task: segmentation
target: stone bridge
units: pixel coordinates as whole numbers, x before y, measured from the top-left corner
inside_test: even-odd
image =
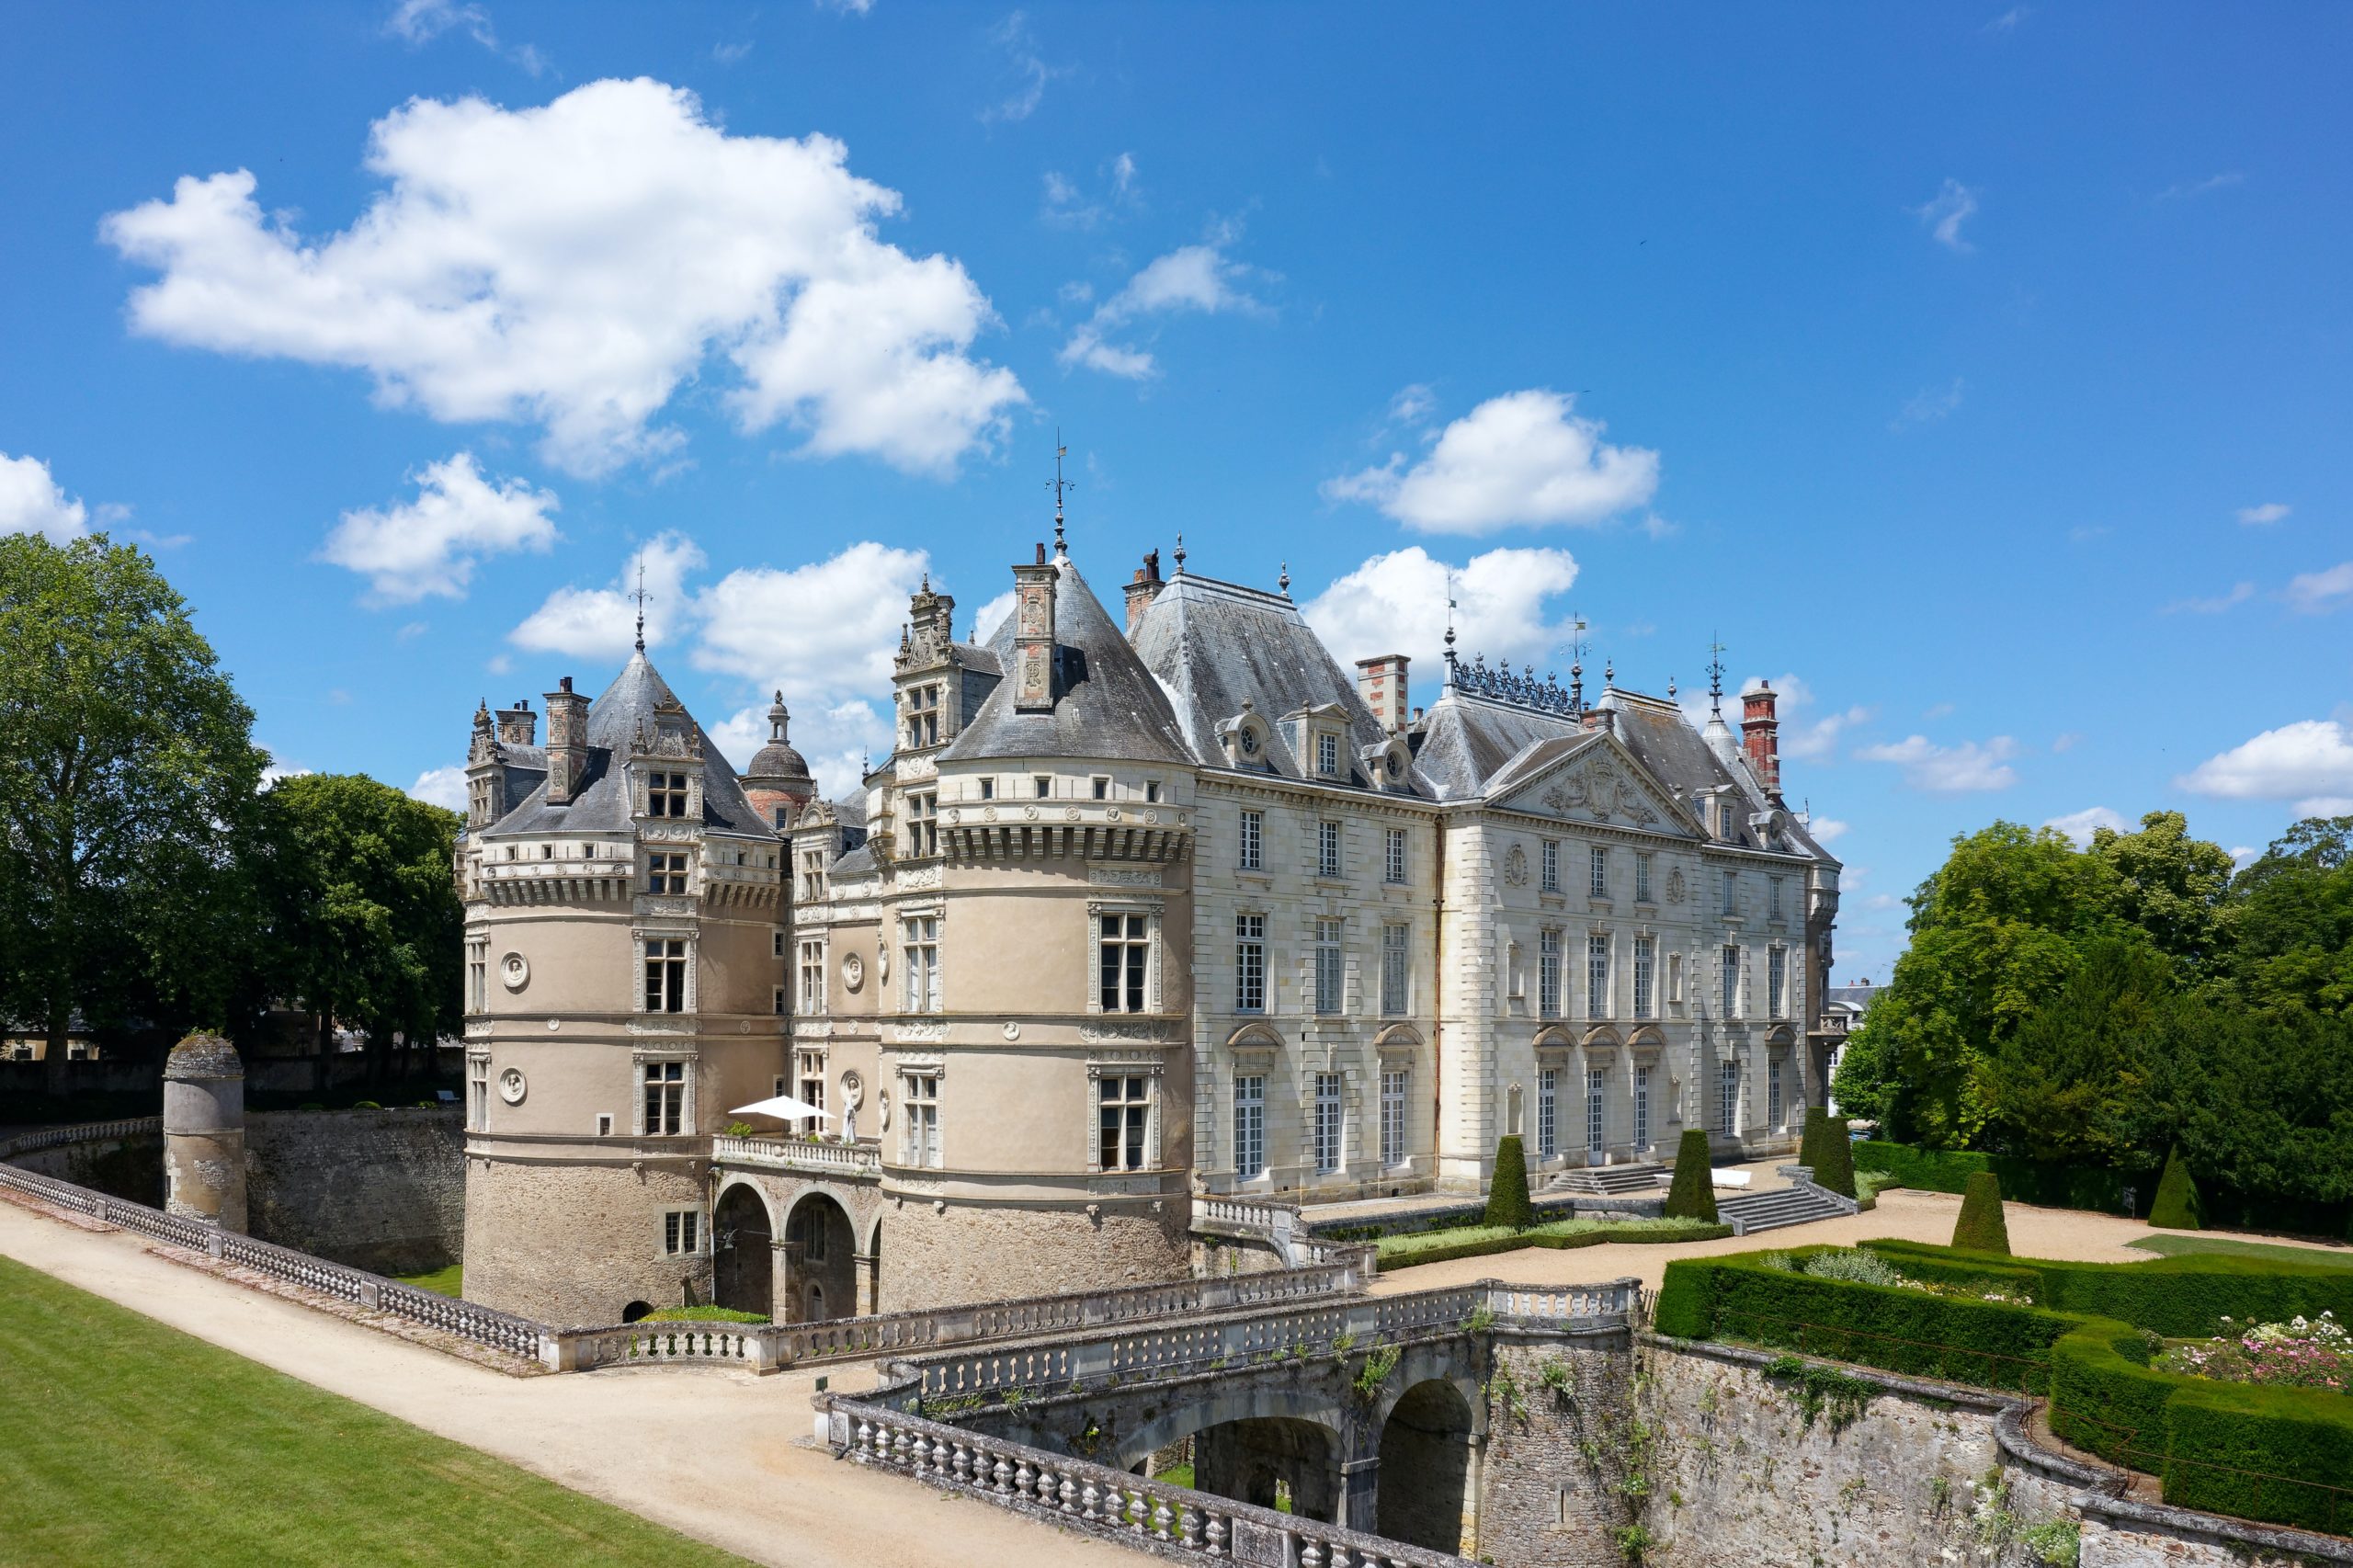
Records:
[[[1190,1438],[1193,1488],[1172,1514],[1180,1540],[1187,1509],[1233,1540],[1275,1518],[1278,1534],[1326,1524],[1315,1561],[1334,1564],[1354,1549],[1368,1562],[1425,1562],[1478,1554],[1491,1500],[1529,1490],[1488,1460],[1491,1410],[1524,1403],[1538,1384],[1564,1396],[1581,1392],[1596,1405],[1624,1403],[1636,1284],[1623,1280],[1595,1286],[1542,1289],[1495,1284],[1251,1311],[1018,1346],[892,1362],[871,1395],[821,1397],[823,1437],[840,1452],[858,1454],[860,1428],[892,1412],[1019,1450],[1069,1458],[1125,1478],[1116,1488],[1141,1500],[1154,1457]],[[1600,1487],[1573,1507],[1545,1486],[1546,1524],[1593,1524],[1586,1539],[1607,1541],[1618,1510]],[[1304,1563],[1295,1549],[1287,1556],[1239,1560]]]

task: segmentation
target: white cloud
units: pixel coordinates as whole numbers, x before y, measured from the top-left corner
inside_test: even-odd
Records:
[[[2204,796],[2242,800],[2296,800],[2299,815],[2343,814],[2337,809],[2353,792],[2353,724],[2336,720],[2305,720],[2270,730],[2212,757],[2175,781],[2177,787]]]
[[[1040,216],[1051,226],[1088,232],[1113,217],[1137,209],[1138,166],[1132,153],[1121,153],[1103,171],[1110,189],[1106,200],[1090,199],[1076,182],[1058,170],[1048,170],[1043,176],[1044,203]],[[1065,294],[1073,288],[1085,290],[1086,285],[1064,285]]]
[[[1808,683],[1791,672],[1771,678],[1777,695],[1776,716],[1780,722],[1779,749],[1783,756],[1805,760],[1828,760],[1834,757],[1839,734],[1870,720],[1874,710],[1859,705],[1816,716],[1819,700]],[[1744,695],[1765,685],[1764,677],[1749,677],[1740,687]],[[1736,717],[1740,706],[1734,703],[1730,710]]]
[[[1070,74],[1070,68],[1049,65],[1043,58],[1024,12],[1017,8],[986,33],[990,42],[1003,51],[1012,85],[1006,97],[980,113],[983,122],[1018,121],[1028,119],[1039,108],[1048,85],[1055,78]]]
[[[2031,13],[2031,7],[2020,4],[1990,19],[1982,29],[1985,34],[1999,36],[2013,32]]]
[[[2225,171],[2202,178],[2177,183],[2158,193],[2158,201],[2196,198],[2244,183],[2244,174],[2238,171]]]
[[[640,568],[646,596],[644,640],[649,647],[657,646],[693,622],[695,608],[686,588],[687,574],[705,565],[705,554],[692,540],[673,530],[658,536],[631,555],[608,587],[586,589],[567,585],[554,590],[535,612],[509,632],[509,641],[521,648],[587,657],[624,658],[634,643]]]
[[[2265,526],[2280,521],[2291,515],[2292,507],[2285,504],[2272,502],[2237,509],[2234,516],[2242,526]]]
[[[1473,557],[1453,568],[1416,546],[1371,557],[1302,606],[1302,614],[1342,662],[1400,652],[1414,661],[1408,677],[1433,699],[1442,677],[1450,574],[1460,651],[1464,661],[1481,653],[1492,663],[1520,664],[1547,660],[1571,634],[1563,620],[1548,619],[1549,602],[1574,585],[1579,568],[1570,552],[1556,549],[1498,549]]]
[[[1899,907],[1901,902],[1895,895],[1885,893],[1870,895],[1864,901],[1864,908],[1878,911],[1891,910]]]
[[[540,424],[550,460],[585,474],[674,449],[684,437],[654,423],[679,387],[722,352],[737,372],[727,402],[745,434],[790,422],[813,455],[868,454],[909,471],[943,474],[1001,435],[1006,411],[1027,400],[1013,374],[965,353],[995,314],[960,263],[940,255],[916,258],[877,238],[875,222],[901,210],[897,193],[850,174],[840,142],[729,135],[708,119],[692,93],[644,79],[590,83],[542,107],[510,111],[482,100],[412,100],[374,125],[367,165],[390,183],[355,224],[323,239],[307,239],[258,205],[250,171],[181,177],[171,197],[108,216],[101,233],[127,256],[163,274],[131,296],[133,330],[182,346],[368,370],[381,401],[449,422],[496,420]]]
[[[1900,430],[1941,422],[1957,410],[1964,399],[1965,381],[1956,376],[1945,389],[1924,388],[1908,400],[1890,425],[1891,430]]]
[[[982,604],[975,611],[969,612],[966,624],[975,641],[987,641],[1012,613],[1015,597],[1011,590],[1007,589]]]
[[[1434,389],[1426,383],[1412,383],[1400,390],[1392,399],[1386,415],[1389,426],[1417,426],[1427,421],[1436,413],[1437,403]]]
[[[557,496],[514,477],[494,483],[482,475],[471,452],[461,451],[413,475],[419,487],[415,500],[385,507],[346,511],[322,548],[322,558],[369,577],[371,597],[384,603],[410,603],[428,596],[462,597],[479,557],[523,550],[544,553],[558,536],[550,514],[560,508]]]
[[[875,0],[814,0],[820,9],[830,9],[844,15],[866,16],[872,10]]]
[[[1480,534],[1516,524],[1595,524],[1651,501],[1659,479],[1659,455],[1653,450],[1602,442],[1602,423],[1574,416],[1573,395],[1531,388],[1493,398],[1448,426],[1427,455],[1408,468],[1404,453],[1393,454],[1387,464],[1325,482],[1322,494],[1333,500],[1367,502],[1410,527],[1428,532]]]
[[[82,500],[68,497],[55,483],[46,463],[29,456],[12,458],[0,453],[0,533],[38,533],[60,544],[85,533],[88,511]]]
[[[1816,816],[1807,823],[1807,831],[1818,843],[1826,846],[1846,835],[1850,830],[1850,824],[1843,820]]]
[[[259,786],[264,790],[283,779],[312,775],[314,769],[294,763],[281,763],[273,756],[261,771]],[[462,791],[462,772],[460,768],[460,787]]]
[[[890,751],[892,738],[890,723],[866,701],[857,700],[828,707],[793,708],[790,722],[790,742],[803,755],[823,798],[838,799],[856,790],[862,777],[861,765]],[[740,769],[748,766],[750,757],[769,737],[767,701],[743,709],[707,731],[714,744]]]
[[[2210,597],[2183,599],[2165,606],[2160,613],[2221,614],[2254,597],[2255,588],[2251,582],[2240,582],[2225,594]]]
[[[405,791],[413,798],[434,805],[459,812],[465,812],[469,806],[465,767],[460,765],[426,769]]]
[[[1148,263],[1074,331],[1057,356],[1063,367],[1081,365],[1137,381],[1155,373],[1155,361],[1148,351],[1108,341],[1108,335],[1145,317],[1184,313],[1266,313],[1266,307],[1243,288],[1254,270],[1226,256],[1228,237],[1180,247]]]
[[[927,555],[861,540],[826,560],[784,570],[764,567],[737,569],[698,595],[694,608],[703,628],[693,657],[697,667],[742,676],[764,688],[779,687],[812,701],[833,702],[887,686],[908,600],[929,565]]]
[[[535,46],[527,43],[510,48],[502,47],[486,7],[456,0],[400,0],[385,23],[384,31],[416,48],[454,28],[461,30],[480,46],[510,61],[536,78],[549,69],[548,61]]]
[[[1854,756],[1862,760],[1902,766],[1908,786],[1927,792],[1946,793],[1994,790],[2006,788],[2016,781],[2016,770],[2006,764],[2018,751],[2013,737],[1997,735],[1984,743],[1966,741],[1952,746],[1939,746],[1916,734],[1899,742],[1859,748]]]
[[[1961,234],[1961,226],[1978,211],[1978,191],[1948,177],[1936,196],[1919,207],[1911,210],[1938,243],[1957,252],[1966,253],[1972,248]]]
[[[2291,579],[2285,591],[2285,597],[2293,608],[2305,613],[2323,613],[2338,608],[2353,595],[2353,560],[2323,571],[2300,574]]]
[[[1111,172],[1115,194],[1125,198],[1133,192],[1138,178],[1138,165],[1132,153],[1123,152],[1113,160]]]
[[[2262,851],[2253,846],[2233,846],[2228,852],[2233,861],[2234,869],[2242,869],[2260,857]]]
[[[2063,754],[2070,751],[2082,742],[2084,737],[2081,732],[2065,732],[2054,738],[2052,744],[2052,752]]]
[[[2131,832],[2132,824],[2118,812],[2103,805],[2096,805],[2081,811],[2048,819],[2043,825],[2060,830],[2075,842],[2078,848],[2087,848],[2097,829],[2105,828],[2120,833]]]

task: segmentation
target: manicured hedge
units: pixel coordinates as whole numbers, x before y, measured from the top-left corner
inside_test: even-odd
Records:
[[[2169,1439],[2163,1495],[2170,1503],[2341,1534],[2353,1531],[2353,1400],[2340,1393],[2184,1379],[2165,1404]]]
[[[2195,1230],[2202,1228],[2200,1198],[2193,1176],[2177,1147],[2171,1151],[2161,1176],[2149,1214],[2149,1224],[2162,1228]]]
[[[1485,1223],[1492,1226],[1526,1227],[1533,1222],[1522,1141],[1518,1136],[1507,1134],[1499,1138],[1485,1213]]]
[[[1485,1256],[1532,1247],[1569,1250],[1615,1242],[1632,1244],[1669,1244],[1717,1239],[1733,1234],[1730,1225],[1649,1220],[1609,1221],[1579,1219],[1517,1230],[1491,1226],[1466,1227],[1458,1236],[1440,1232],[1391,1238],[1391,1245],[1379,1247],[1379,1264],[1383,1272],[1463,1257]]]
[[[1893,1239],[1866,1244],[1907,1272],[1927,1279],[1926,1260],[1945,1260],[1988,1273],[2011,1267],[2032,1270],[2036,1305],[2054,1311],[2117,1319],[2174,1337],[2203,1337],[2214,1335],[2226,1315],[2239,1323],[2281,1321],[2332,1311],[2341,1322],[2353,1322],[2353,1270],[2322,1265],[2297,1267],[2268,1259],[2214,1254],[2190,1254],[2131,1263],[2110,1264],[1996,1256]]]
[[[1990,1171],[1998,1177],[2006,1199],[2039,1206],[2080,1209],[2123,1214],[2132,1212],[2124,1200],[2124,1187],[2133,1186],[2145,1194],[2153,1186],[2147,1177],[2131,1178],[2101,1167],[2046,1165],[2008,1156],[1965,1151],[1932,1151],[1884,1141],[1866,1140],[1853,1144],[1853,1161],[1857,1169],[1885,1173],[1905,1187],[1935,1191],[1964,1193],[1969,1175]]]
[[[1705,1131],[1692,1128],[1682,1134],[1664,1212],[1666,1217],[1694,1220],[1712,1223],[1720,1218],[1712,1189],[1712,1166]]]
[[[1953,1234],[1952,1244],[1957,1248],[2006,1256],[2011,1253],[1999,1180],[1992,1172],[1973,1173],[1968,1179],[1961,1210]]]

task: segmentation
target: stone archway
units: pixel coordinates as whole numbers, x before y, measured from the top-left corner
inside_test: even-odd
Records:
[[[1267,1416],[1229,1421],[1203,1428],[1194,1435],[1194,1487],[1199,1490],[1270,1509],[1285,1500],[1296,1517],[1336,1523],[1341,1496],[1340,1445],[1337,1434],[1319,1423],[1296,1417]]]
[[[1461,1551],[1474,1418],[1470,1403],[1453,1383],[1441,1378],[1413,1384],[1392,1405],[1381,1428],[1379,1455],[1382,1482],[1377,1497],[1375,1533],[1411,1544],[1450,1553]]]
[[[813,1188],[795,1200],[786,1218],[788,1301],[777,1316],[782,1321],[809,1322],[858,1314],[855,1230],[846,1208],[829,1193]]]
[[[713,1300],[721,1307],[772,1317],[775,1273],[772,1221],[766,1202],[751,1185],[739,1183],[729,1187],[722,1195],[713,1213]]]

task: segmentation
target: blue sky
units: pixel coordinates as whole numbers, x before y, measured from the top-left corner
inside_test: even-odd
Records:
[[[1345,657],[1403,648],[1432,695],[1448,568],[1460,570],[1463,647],[1565,674],[1571,613],[1629,686],[1698,691],[1713,634],[1733,675],[1784,688],[1785,778],[1851,868],[1839,976],[1888,972],[1908,892],[1959,830],[2176,807],[2226,846],[2258,847],[2306,806],[2353,801],[2353,528],[2352,11],[2340,6],[1407,7],[811,5],[691,6],[382,4],[290,7],[9,6],[0,106],[0,527],[112,530],[150,543],[259,713],[258,735],[285,767],[359,771],[446,796],[475,701],[602,683],[626,650],[628,563],[647,561],[657,663],[739,757],[780,682],[804,747],[835,784],[888,731],[873,719],[906,589],[927,570],[972,619],[1048,527],[1054,430],[1071,445],[1073,553],[1103,595],[1181,530],[1195,571],[1294,591]]]

